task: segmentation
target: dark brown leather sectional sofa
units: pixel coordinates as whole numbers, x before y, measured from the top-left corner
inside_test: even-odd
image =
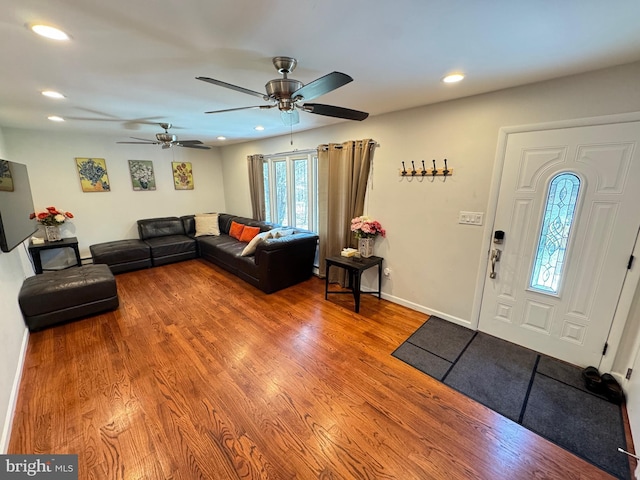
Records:
[[[231,223],[235,222],[250,226],[257,226],[263,232],[279,227],[278,225],[238,216],[223,213],[218,216],[220,235],[212,235],[196,236],[195,215],[145,219],[137,221],[140,240],[125,240],[90,246],[94,263],[107,263],[115,274],[147,266],[155,266],[200,257],[227,270],[266,293],[271,293],[308,279],[312,274],[318,239],[316,233],[294,228],[293,234],[277,238],[269,238],[258,244],[254,255],[240,256],[247,244],[239,241],[229,235]],[[145,254],[145,246],[149,246],[148,261],[140,256]]]
[[[280,226],[273,224],[228,214],[219,214],[220,235],[196,237],[200,257],[205,259],[231,272],[266,293],[271,293],[308,279],[312,274],[318,239],[316,234],[305,230],[295,229],[293,234],[279,238],[270,238],[259,244],[254,255],[244,257],[240,255],[247,244],[238,241],[229,235],[231,223],[235,222],[250,226],[259,227],[262,233]],[[195,234],[195,223],[184,218],[187,236]]]

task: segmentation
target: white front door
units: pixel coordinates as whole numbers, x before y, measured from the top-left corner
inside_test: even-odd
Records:
[[[626,123],[515,133],[508,136],[494,229],[505,231],[503,244],[492,243],[492,249],[500,250],[500,258],[495,264],[495,278],[486,277],[480,313],[479,330],[580,366],[599,365],[612,322],[640,224],[640,122]]]

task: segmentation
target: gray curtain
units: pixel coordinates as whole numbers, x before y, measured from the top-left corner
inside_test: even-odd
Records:
[[[324,279],[326,273],[325,258],[339,254],[343,247],[357,247],[355,238],[350,229],[351,219],[363,214],[366,191],[376,143],[368,139],[337,144],[319,145],[318,150],[319,241],[319,276]],[[345,285],[346,274],[341,269],[333,268],[330,273],[329,281]]]
[[[252,210],[252,216],[254,220],[264,221],[266,217],[264,193],[264,176],[263,172],[264,156],[260,154],[256,154],[247,156],[249,180],[249,182]]]

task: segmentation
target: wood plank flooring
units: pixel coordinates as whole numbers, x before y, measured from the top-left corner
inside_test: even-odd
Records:
[[[608,478],[602,471],[390,356],[393,351],[426,320],[427,316],[371,296],[363,296],[360,314],[354,314],[351,296],[335,295],[324,301],[324,282],[316,278],[269,296],[205,261],[194,260],[116,276],[121,303],[119,310],[31,335],[8,453],[79,453],[79,478],[86,479],[527,479],[531,478],[594,479]]]

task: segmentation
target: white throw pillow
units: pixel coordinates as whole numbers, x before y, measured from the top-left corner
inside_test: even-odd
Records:
[[[195,217],[196,237],[206,235],[220,235],[218,219],[218,213],[213,213],[211,214],[196,214]]]
[[[263,232],[255,236],[247,245],[242,252],[240,256],[249,256],[254,254],[256,250],[258,245],[265,240],[272,237],[272,233],[269,231]]]

